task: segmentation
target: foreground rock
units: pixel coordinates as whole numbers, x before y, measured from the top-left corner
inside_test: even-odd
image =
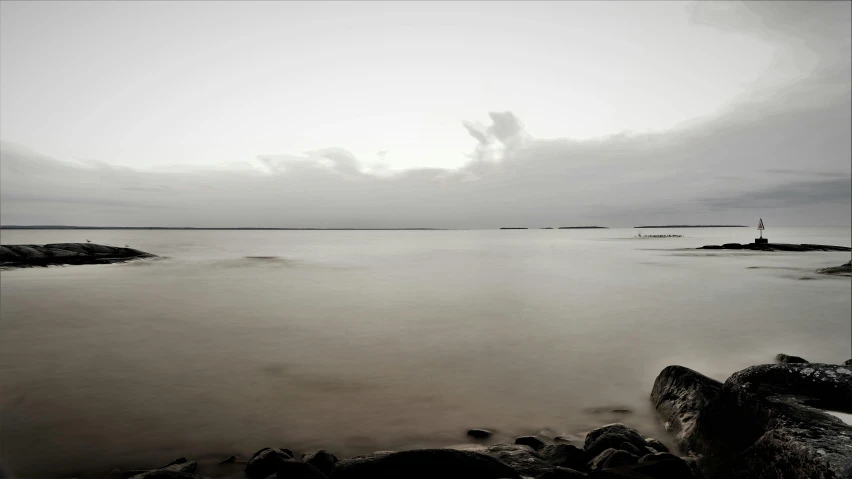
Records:
[[[521,479],[520,474],[506,464],[491,456],[474,451],[447,449],[423,449],[409,451],[377,453],[339,461],[335,466],[331,476],[332,479],[394,479],[398,478],[421,479],[443,478],[450,479]]]
[[[107,264],[124,262],[136,259],[156,257],[155,255],[130,248],[108,246],[90,243],[62,243],[58,244],[36,245],[0,245],[0,268],[15,268],[56,265]]]
[[[852,251],[849,247],[824,245],[804,244],[794,245],[796,244],[768,243],[760,244],[750,243],[746,244],[732,243],[721,245],[706,245],[697,249],[714,249],[737,250],[768,251],[786,251],[797,252],[820,251]]]
[[[726,478],[736,479],[757,478],[852,478],[852,427],[821,409],[852,412],[852,369],[846,366],[823,364],[774,364],[754,366],[734,374],[723,384],[689,369],[678,366],[667,367],[659,375],[654,385],[651,398],[667,428],[675,433],[675,441],[682,450],[701,455],[697,465],[707,479]]]
[[[852,260],[843,265],[838,266],[834,267],[821,268],[814,271],[819,274],[835,275],[846,276],[852,276]]]

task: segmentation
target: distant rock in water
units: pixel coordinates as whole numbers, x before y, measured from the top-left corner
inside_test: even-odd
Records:
[[[809,362],[803,358],[796,356],[792,356],[784,354],[778,354],[775,358],[777,362],[787,364],[809,364]]]
[[[840,246],[805,244],[796,245],[794,244],[768,243],[757,244],[755,243],[744,244],[734,243],[730,243],[722,245],[707,245],[696,249],[720,249],[741,250],[764,251],[783,251],[798,252],[821,251],[852,251],[852,248]]]
[[[851,261],[839,266],[833,267],[821,268],[814,271],[819,274],[837,275],[846,276],[852,276],[852,261]]]
[[[0,245],[0,268],[16,268],[55,265],[108,264],[130,261],[134,259],[155,257],[155,255],[130,248],[109,246],[91,243],[62,243],[58,244],[34,245]]]

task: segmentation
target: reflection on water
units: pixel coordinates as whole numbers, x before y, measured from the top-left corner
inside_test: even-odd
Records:
[[[850,279],[815,275],[812,270],[849,261],[849,253],[690,253],[683,248],[749,240],[749,230],[688,230],[684,238],[633,240],[634,230],[439,231],[2,231],[3,244],[77,241],[76,234],[103,244],[126,244],[167,258],[139,263],[5,271],[0,277],[0,458],[19,476],[41,476],[116,466],[149,467],[178,457],[228,457],[272,445],[302,451],[323,446],[341,457],[382,449],[451,445],[466,442],[464,432],[472,426],[496,429],[496,440],[543,431],[577,436],[606,422],[623,421],[650,435],[663,436],[647,398],[655,375],[668,364],[682,364],[721,380],[740,368],[770,360],[779,352],[798,355],[815,362],[840,362],[850,354]],[[850,245],[850,228],[775,230],[785,242]]]

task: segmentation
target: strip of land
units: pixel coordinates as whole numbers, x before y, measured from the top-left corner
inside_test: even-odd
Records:
[[[646,226],[636,226],[633,228],[733,228],[748,227],[743,225],[650,225]]]
[[[108,264],[126,262],[136,259],[156,257],[155,255],[127,247],[118,247],[89,243],[62,243],[58,244],[34,245],[0,245],[0,268],[4,269],[59,265]]]

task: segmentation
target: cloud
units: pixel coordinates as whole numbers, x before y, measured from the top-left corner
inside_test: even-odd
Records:
[[[470,121],[461,124],[473,140],[468,162],[459,169],[422,168],[395,172],[382,167],[386,152],[378,152],[379,164],[362,161],[345,148],[329,148],[297,155],[261,154],[252,162],[200,169],[182,167],[160,172],[114,167],[105,163],[59,161],[7,142],[0,142],[0,220],[4,224],[58,224],[135,226],[398,227],[463,228],[586,224],[592,222],[610,226],[629,226],[640,223],[751,223],[756,212],[771,211],[773,225],[849,224],[850,210],[852,77],[849,56],[842,56],[849,43],[849,2],[761,2],[738,4],[701,2],[693,17],[696,22],[740,34],[755,35],[778,46],[778,70],[803,67],[783,82],[758,87],[712,117],[693,120],[668,131],[617,134],[578,142],[568,130],[562,138],[535,138],[512,111],[490,111],[487,124]],[[564,110],[566,116],[592,113]]]

